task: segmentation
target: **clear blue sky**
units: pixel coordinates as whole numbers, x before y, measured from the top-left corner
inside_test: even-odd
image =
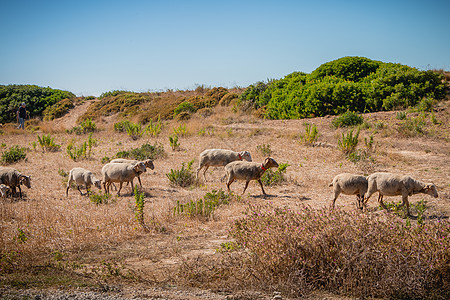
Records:
[[[48,1],[0,0],[1,7],[0,30],[0,84],[32,84],[71,91],[78,95],[99,95],[103,92],[120,89],[140,92],[173,89],[193,89],[198,85],[231,87],[238,86],[245,87],[258,81],[281,78],[294,71],[311,72],[323,63],[345,56],[363,56],[371,59],[404,64],[421,69],[450,69],[450,1],[398,1],[394,0],[366,1],[263,1],[187,1],[138,1],[130,0],[122,1],[68,0]]]

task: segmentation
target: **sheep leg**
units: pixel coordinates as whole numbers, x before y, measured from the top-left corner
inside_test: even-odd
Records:
[[[265,191],[264,190],[263,185],[261,179],[256,180],[258,181],[261,187],[262,191],[264,195],[267,195]],[[247,184],[248,186],[248,183]]]
[[[203,174],[204,182],[207,182],[206,177],[206,171],[208,170],[209,166],[206,166],[203,171]]]
[[[141,181],[140,176],[137,176],[141,189],[142,189],[142,185]]]
[[[249,180],[247,180],[245,184],[245,186],[242,194],[243,196],[248,186],[249,182]]]
[[[234,182],[234,179],[229,178],[227,184],[227,188],[230,195],[231,193],[230,185]]]
[[[331,209],[334,209],[335,207],[335,202],[339,195],[340,195],[340,191],[335,191],[334,199],[332,200]]]
[[[198,181],[198,175],[200,171],[202,168],[202,166],[199,166],[196,171],[196,178]]]
[[[379,194],[378,201],[380,205],[381,205],[383,209],[388,210],[388,208],[387,208],[382,200],[383,200],[383,196],[380,192]]]
[[[77,188],[80,193],[80,195],[83,195],[82,191],[80,189],[79,185],[77,185]]]
[[[133,179],[131,180],[132,194],[134,194],[134,190]]]
[[[19,192],[19,197],[22,198],[22,193],[20,185],[18,186]]]
[[[122,188],[123,183],[121,180],[119,187],[119,191],[118,189],[117,195],[120,196],[120,192]]]
[[[407,193],[405,196],[404,194],[402,198],[402,202],[401,206],[405,205],[406,203],[407,212],[407,216],[411,216],[409,209],[409,204],[408,197]]]

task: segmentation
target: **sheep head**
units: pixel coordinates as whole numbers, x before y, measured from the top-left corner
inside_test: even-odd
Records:
[[[267,169],[273,167],[277,167],[279,166],[277,162],[272,158],[271,157],[267,157],[264,161],[264,163],[263,164],[265,169]]]
[[[135,172],[140,174],[141,173],[146,172],[146,168],[144,163],[142,162],[140,162],[136,164],[133,168]]]
[[[20,175],[19,180],[19,184],[23,184],[24,185],[28,188],[31,188],[31,178],[30,176]]]
[[[94,186],[101,190],[102,189],[101,180],[95,180],[94,182]]]
[[[429,195],[434,197],[435,198],[439,197],[438,196],[438,193],[435,185],[433,184],[427,184],[424,189],[424,192]]]
[[[239,154],[242,158],[242,160],[245,160],[249,162],[252,162],[252,158],[250,152],[248,151],[242,151],[240,152],[239,153]]]
[[[152,160],[148,159],[144,161],[144,163],[146,167],[151,169],[152,170],[154,169],[154,165]]]

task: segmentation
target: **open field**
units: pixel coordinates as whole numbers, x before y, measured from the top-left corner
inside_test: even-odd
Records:
[[[106,117],[96,125],[101,129],[92,135],[98,141],[89,159],[75,162],[66,153],[67,144],[75,137],[77,145],[87,139],[87,135],[68,134],[64,131],[76,125],[76,119],[88,105],[75,108],[70,114],[41,126],[41,130],[52,135],[63,150],[55,152],[42,152],[39,146],[34,151],[32,145],[43,132],[25,133],[10,129],[0,136],[0,142],[8,147],[15,145],[29,148],[27,160],[9,165],[32,177],[32,189],[22,188],[24,199],[9,199],[0,205],[0,227],[1,275],[0,295],[15,297],[24,293],[32,295],[58,289],[59,293],[75,291],[87,291],[120,297],[130,297],[174,299],[245,299],[270,298],[273,291],[249,287],[246,291],[222,287],[204,289],[189,287],[179,271],[181,266],[191,259],[213,257],[225,242],[230,241],[229,231],[234,221],[240,219],[249,205],[269,203],[273,206],[301,210],[305,205],[317,209],[330,206],[333,191],[328,185],[336,174],[345,172],[363,174],[384,171],[410,175],[417,179],[435,184],[440,195],[436,199],[424,194],[413,195],[408,199],[413,204],[423,199],[427,201],[426,220],[448,220],[450,212],[450,101],[442,101],[436,106],[434,114],[437,122],[430,121],[431,115],[426,113],[424,133],[406,135],[398,130],[403,121],[396,118],[398,112],[382,112],[363,115],[368,125],[361,129],[359,148],[365,150],[364,139],[373,135],[374,143],[370,152],[371,159],[362,159],[356,163],[349,161],[337,147],[338,140],[347,129],[335,129],[331,126],[332,116],[303,120],[262,120],[249,115],[232,112],[230,107],[216,106],[212,115],[205,118],[195,115],[189,121],[166,121],[159,137],[146,135],[136,140],[113,130],[114,117]],[[211,220],[174,214],[174,208],[178,201],[182,203],[199,199],[212,190],[226,190],[226,184],[220,180],[225,175],[223,168],[210,168],[207,173],[208,182],[187,188],[172,186],[166,176],[169,172],[194,159],[194,172],[197,167],[199,153],[208,148],[225,148],[237,151],[249,150],[255,162],[262,162],[265,156],[258,148],[262,145],[270,145],[271,155],[279,163],[289,163],[283,184],[264,187],[269,195],[264,198],[257,182],[251,182],[244,196],[231,198],[230,204],[219,206]],[[135,219],[135,201],[130,187],[125,187],[120,197],[113,196],[109,203],[97,205],[74,189],[69,189],[69,197],[65,195],[66,184],[60,170],[68,172],[74,167],[80,166],[93,171],[100,179],[103,157],[114,157],[117,152],[139,147],[144,143],[162,144],[167,155],[154,161],[155,170],[149,170],[141,176],[145,198],[144,220],[149,230],[145,230]],[[299,136],[305,133],[305,122],[316,125],[320,136],[315,147],[303,144]],[[187,134],[179,138],[180,150],[171,150],[168,138],[180,124],[186,124]],[[336,202],[338,209],[346,211],[355,211],[355,196],[341,195]],[[369,201],[369,214],[385,214],[379,210],[375,194]],[[234,193],[240,195],[244,186],[244,182],[234,182],[231,187]],[[385,197],[386,202],[402,200],[398,197]],[[407,116],[418,117],[419,113],[410,112]],[[321,297],[339,298],[325,293]]]

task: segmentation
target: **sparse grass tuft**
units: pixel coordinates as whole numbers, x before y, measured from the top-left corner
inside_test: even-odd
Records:
[[[353,129],[348,132],[347,133],[347,134],[342,133],[342,139],[338,139],[338,148],[347,156],[355,151],[358,144],[358,140],[360,131],[359,127],[355,135],[353,135]]]
[[[192,200],[188,202],[183,204],[178,200],[175,207],[173,209],[174,215],[186,215],[190,217],[202,218],[203,219],[210,220],[214,218],[214,212],[217,207],[224,204],[228,204],[230,199],[230,195],[226,193],[221,189],[219,191],[215,190],[209,192],[202,198],[196,201]]]
[[[191,185],[195,184],[196,180],[192,170],[192,166],[194,162],[194,160],[190,160],[187,164],[183,161],[181,169],[177,170],[178,169],[171,169],[169,173],[167,174],[166,175],[170,182],[172,184],[176,186],[185,187],[191,186]]]

